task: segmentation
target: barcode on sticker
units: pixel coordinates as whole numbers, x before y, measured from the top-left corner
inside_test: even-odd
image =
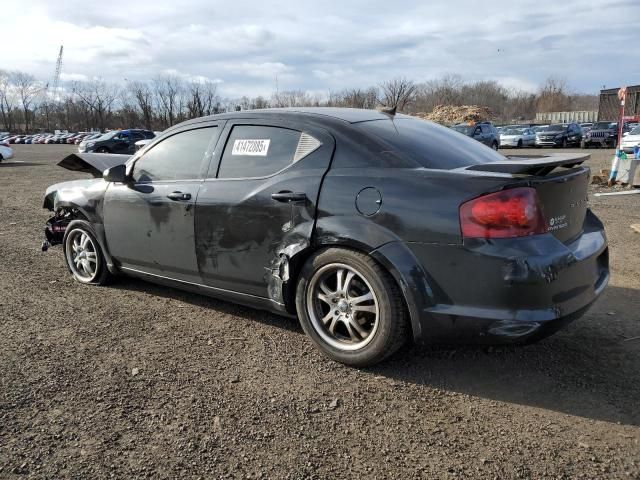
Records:
[[[270,143],[270,139],[236,139],[233,144],[232,155],[261,156],[267,156]]]

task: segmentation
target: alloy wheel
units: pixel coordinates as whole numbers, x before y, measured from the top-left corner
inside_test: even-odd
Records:
[[[369,344],[374,338],[378,328],[380,311],[377,297],[370,284],[361,272],[352,267],[345,264],[333,263],[320,268],[313,276],[308,284],[306,303],[311,324],[321,338],[328,344],[335,348],[346,351],[358,350]]]
[[[90,282],[95,279],[98,268],[98,258],[97,249],[92,238],[85,232],[80,229],[71,231],[67,239],[66,250],[67,262],[74,275],[82,282]]]

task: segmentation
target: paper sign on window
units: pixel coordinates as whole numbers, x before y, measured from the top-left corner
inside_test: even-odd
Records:
[[[267,156],[270,143],[270,139],[235,139],[232,150],[232,155],[259,156]]]

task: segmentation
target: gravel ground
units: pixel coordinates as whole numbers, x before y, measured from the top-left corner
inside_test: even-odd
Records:
[[[41,253],[42,228],[49,213],[41,208],[44,189],[54,182],[86,177],[54,166],[72,147],[52,145],[19,146],[15,148],[17,163],[0,163],[0,478],[526,478],[640,478],[640,236],[628,227],[639,222],[640,196],[590,198],[594,210],[605,222],[611,246],[612,279],[603,297],[586,316],[540,344],[514,348],[410,348],[374,369],[356,370],[329,361],[313,348],[294,321],[220,301],[124,278],[105,289],[74,284],[64,265],[60,247]],[[593,149],[590,163],[594,172],[608,165],[613,152]]]

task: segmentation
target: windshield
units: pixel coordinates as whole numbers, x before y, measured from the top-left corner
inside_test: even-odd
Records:
[[[630,135],[640,135],[640,126],[637,126],[630,131]]]
[[[566,125],[562,124],[551,124],[547,129],[547,131],[563,131],[566,129]]]
[[[474,126],[464,125],[456,125],[451,128],[457,131],[466,135],[471,135],[475,127]]]
[[[115,135],[119,133],[119,131],[110,131],[112,132],[108,132],[98,138],[100,141],[108,140],[112,139]]]
[[[604,122],[598,122],[593,125],[592,130],[606,130],[617,127],[615,123],[605,122]]]

